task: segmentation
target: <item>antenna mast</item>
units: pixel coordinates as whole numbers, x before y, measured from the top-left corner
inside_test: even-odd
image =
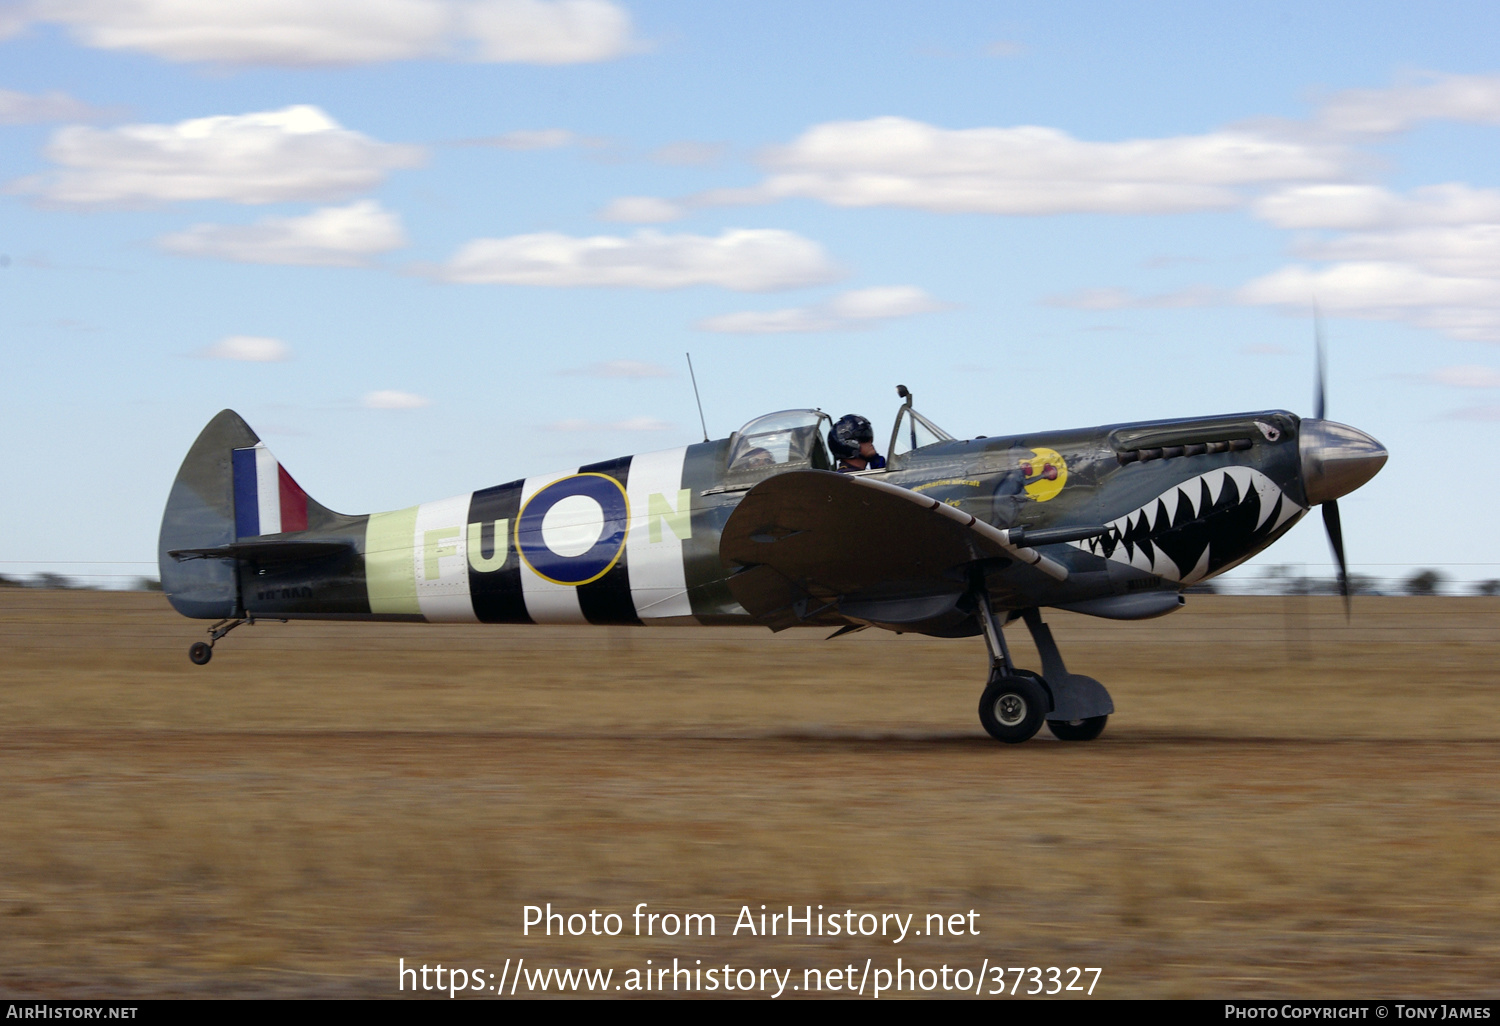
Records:
[[[700,423],[703,428],[704,438],[704,442],[708,442],[709,438],[700,397],[692,364],[690,352],[684,355],[686,355],[696,400],[700,416]]]

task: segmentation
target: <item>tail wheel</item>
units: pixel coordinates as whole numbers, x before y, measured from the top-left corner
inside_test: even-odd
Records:
[[[1105,715],[1072,721],[1048,720],[1047,725],[1052,734],[1058,739],[1066,741],[1089,741],[1098,738],[1102,733],[1109,717]]]
[[[190,660],[197,665],[203,665],[208,663],[212,657],[212,648],[209,644],[202,642],[196,642],[190,646],[189,652]]]
[[[979,718],[986,731],[996,740],[1006,743],[1019,743],[1029,740],[1040,730],[1050,705],[1047,694],[1039,679],[1029,675],[998,676],[985,687],[979,705]]]

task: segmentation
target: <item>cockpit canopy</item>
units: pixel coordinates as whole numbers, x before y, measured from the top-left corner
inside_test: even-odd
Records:
[[[833,421],[829,415],[818,409],[793,409],[767,414],[750,421],[731,437],[728,471],[732,478],[761,477],[787,470],[806,468],[828,470],[836,469],[824,441]],[[911,397],[903,388],[899,391],[907,400],[899,410],[890,437],[889,447],[883,450],[893,470],[909,454],[954,437],[911,408]]]
[[[892,433],[887,458],[894,459],[944,441],[951,441],[953,437],[907,404],[900,407]]]
[[[733,436],[729,464],[730,472],[762,470],[771,467],[790,469],[799,466],[827,470],[833,467],[823,440],[831,421],[828,415],[819,410],[795,409],[766,414],[747,423]]]

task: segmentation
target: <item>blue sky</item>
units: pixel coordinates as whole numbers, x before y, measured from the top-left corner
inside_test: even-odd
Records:
[[[662,0],[244,0],[232,5],[156,0],[0,1],[0,365],[6,385],[0,572],[148,573],[169,482],[195,433],[221,407],[241,411],[310,494],[348,513],[389,509],[609,456],[682,444],[701,436],[682,354],[691,350],[715,437],[764,411],[810,405],[890,423],[898,381],[913,388],[919,408],[955,434],[992,434],[1276,407],[1311,413],[1313,296],[1323,306],[1330,351],[1329,415],[1374,433],[1393,453],[1380,477],[1341,503],[1349,558],[1378,577],[1438,564],[1453,578],[1500,577],[1500,550],[1484,514],[1498,501],[1493,443],[1500,422],[1500,11],[1491,4],[1111,4],[685,3]],[[1327,567],[1322,527],[1312,517],[1257,562]]]

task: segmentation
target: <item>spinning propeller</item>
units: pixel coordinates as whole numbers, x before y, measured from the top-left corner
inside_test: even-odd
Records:
[[[1351,602],[1346,558],[1343,543],[1340,517],[1336,499],[1331,499],[1323,504],[1322,511],[1326,531],[1338,568],[1340,593],[1344,600],[1347,619],[1351,614]],[[1326,348],[1321,311],[1315,308],[1316,388],[1314,400],[1314,419],[1324,421],[1326,412],[1326,383],[1327,365]]]
[[[1388,453],[1373,437],[1352,427],[1325,419],[1326,407],[1326,357],[1321,314],[1315,308],[1315,337],[1317,360],[1313,418],[1302,420],[1299,444],[1303,479],[1309,504],[1321,504],[1326,533],[1338,566],[1340,589],[1348,617],[1350,609],[1350,589],[1337,498],[1363,485],[1379,471],[1388,458]]]

